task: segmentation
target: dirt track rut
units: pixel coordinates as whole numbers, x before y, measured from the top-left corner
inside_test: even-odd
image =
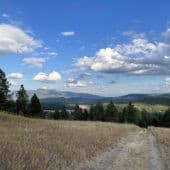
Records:
[[[155,138],[151,132],[145,129],[142,129],[137,132],[131,133],[128,137],[121,140],[114,149],[111,150],[103,153],[91,161],[81,165],[78,169],[85,170],[126,170],[124,169],[133,170],[167,170],[163,160],[161,158],[157,143]]]

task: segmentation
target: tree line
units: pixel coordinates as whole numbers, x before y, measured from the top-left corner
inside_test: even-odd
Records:
[[[74,109],[69,112],[68,111],[64,105],[61,109],[56,110],[52,117],[53,119],[76,120],[80,120],[101,121],[117,122],[122,123],[133,123],[142,127],[146,127],[151,125],[156,126],[161,126],[170,127],[170,109],[166,110],[165,113],[150,113],[145,110],[139,111],[130,101],[129,104],[125,107],[124,107],[122,111],[119,111],[116,107],[112,101],[111,101],[105,108],[101,102],[99,102],[95,105],[91,105],[89,110],[80,108],[78,104],[75,105]],[[5,74],[0,68],[0,110],[2,110],[12,112],[21,115],[32,117],[37,117],[46,118],[46,114],[42,109],[41,104],[36,94],[32,96],[30,101],[27,93],[23,85],[21,85],[16,95],[16,101],[13,100],[11,96],[9,88],[10,84],[7,79]]]
[[[41,108],[41,104],[36,94],[33,94],[30,101],[27,93],[23,85],[21,85],[19,91],[17,91],[16,97],[17,97],[15,102],[12,98],[12,94],[10,94],[10,89],[9,91],[10,84],[7,79],[5,73],[0,68],[0,110],[12,112],[17,114],[26,116],[35,117],[41,117],[43,112]]]
[[[99,102],[95,105],[90,106],[90,110],[80,108],[78,104],[77,103],[71,113],[69,113],[64,105],[62,109],[57,109],[54,114],[53,117],[54,119],[75,120],[80,120],[87,121],[85,120],[94,121],[104,121],[109,122],[128,123],[132,123],[137,125],[141,127],[155,126],[170,127],[170,109],[169,109],[163,113],[150,113],[145,110],[139,111],[130,101],[128,105],[124,107],[122,111],[119,111],[116,107],[112,101],[104,107],[102,103],[100,102]]]

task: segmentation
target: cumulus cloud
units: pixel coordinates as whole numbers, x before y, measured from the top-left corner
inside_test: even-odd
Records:
[[[24,58],[23,61],[24,63],[30,66],[37,67],[41,68],[45,62],[46,62],[47,58],[40,58],[34,57],[30,57],[28,58]]]
[[[17,54],[21,54],[27,52],[31,52],[36,48],[41,46],[41,42],[40,41],[35,39],[31,36],[21,29],[12,25],[6,24],[0,24],[0,55]]]
[[[112,48],[99,49],[93,57],[89,57],[85,56],[81,58],[79,58],[74,65],[80,68],[92,70],[97,72],[110,73],[122,73],[136,75],[143,75],[166,74],[170,74],[170,43],[167,42],[169,41],[159,42],[150,42],[145,38],[133,38],[129,43],[125,44],[119,44]],[[169,33],[168,32],[164,35],[167,39],[169,35]]]
[[[48,83],[53,83],[57,81],[61,80],[61,76],[58,72],[54,71],[52,72],[48,74],[47,74],[43,72],[38,73],[33,79],[34,80],[43,82]]]
[[[93,84],[93,82],[89,81],[91,82],[88,82],[76,79],[72,78],[68,78],[67,82],[66,83],[65,87],[71,88],[82,87],[87,87]]]
[[[22,73],[10,73],[7,77],[11,79],[22,79],[24,77]]]
[[[67,32],[62,32],[60,33],[64,36],[74,36],[75,34],[75,32],[71,31],[65,31]]]

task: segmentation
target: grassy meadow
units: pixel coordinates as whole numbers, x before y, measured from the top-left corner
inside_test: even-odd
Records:
[[[58,121],[50,120],[32,119],[0,112],[0,169],[21,170],[19,169],[36,170],[59,169],[64,169],[69,168],[74,169],[78,164],[82,162],[90,159],[94,156],[103,151],[111,147],[114,147],[121,137],[125,137],[130,132],[139,128],[137,126],[133,125],[111,123],[76,121]]]

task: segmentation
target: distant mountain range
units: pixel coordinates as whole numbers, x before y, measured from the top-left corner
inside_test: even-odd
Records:
[[[105,97],[91,94],[85,93],[77,93],[66,91],[60,91],[49,89],[38,89],[36,90],[31,90],[27,91],[27,92],[30,97],[35,93],[36,93],[42,103],[53,103],[53,104],[57,103],[64,104],[76,104],[74,103],[81,104],[93,104],[97,102],[107,102],[112,101],[115,103],[128,103],[129,101],[134,102],[138,102],[152,104],[159,104],[170,105],[170,93],[162,94],[130,94],[122,96],[116,97]],[[15,91],[14,94],[16,93]]]
[[[133,102],[137,102],[149,104],[155,104],[170,105],[170,93],[167,93],[163,94],[130,94],[118,97],[108,98],[103,99],[103,102],[109,102],[107,101],[111,100],[115,103],[128,103],[129,101]]]

